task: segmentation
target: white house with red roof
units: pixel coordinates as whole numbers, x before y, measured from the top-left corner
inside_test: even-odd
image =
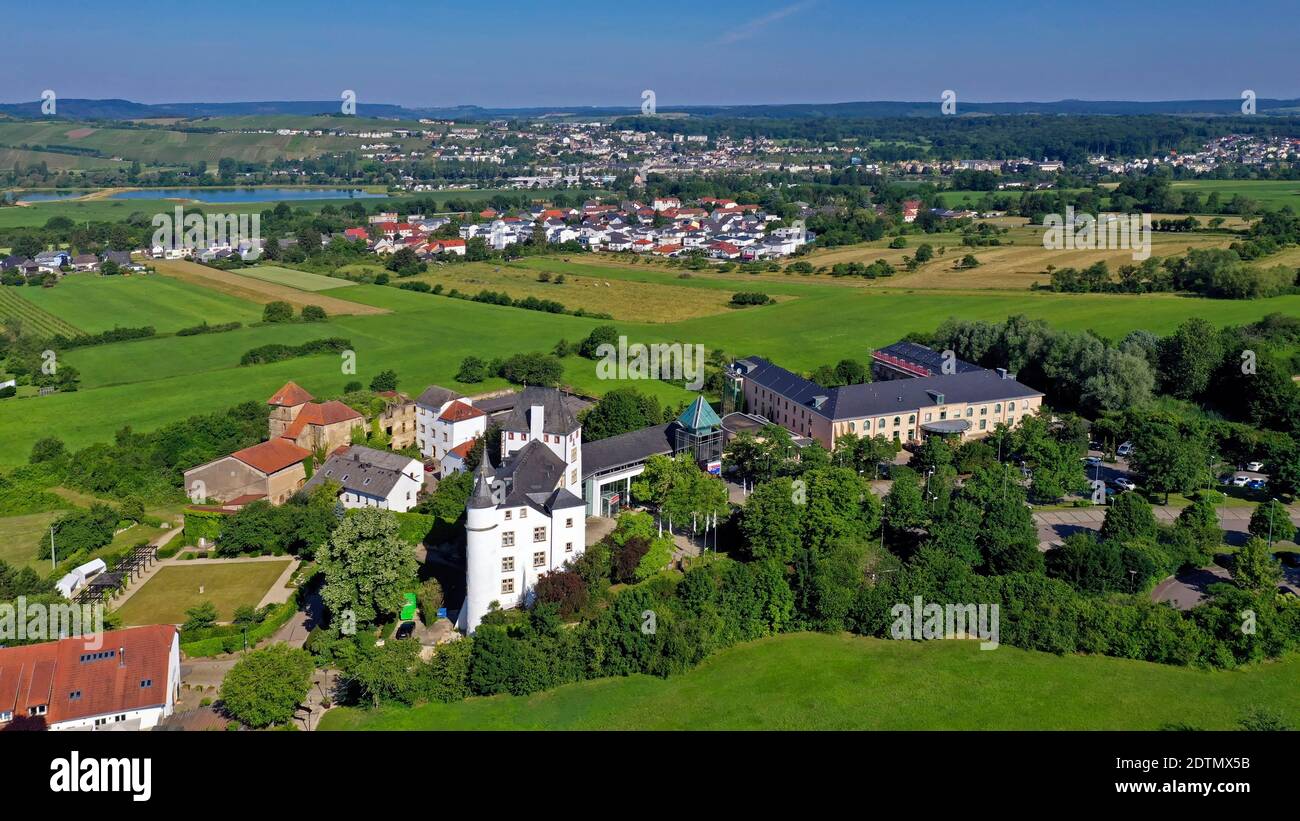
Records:
[[[170,624],[128,628],[50,642],[0,649],[0,731],[10,726],[54,730],[148,730],[173,713],[181,685],[178,629]]]

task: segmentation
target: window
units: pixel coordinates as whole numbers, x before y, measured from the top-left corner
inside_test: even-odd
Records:
[[[571,553],[573,549],[573,542],[567,542],[565,546],[565,553]]]
[[[507,509],[504,514],[504,519],[508,521],[512,519],[512,515],[513,511]]]
[[[513,547],[515,543],[515,535],[513,531],[502,532],[502,547]]]
[[[908,421],[909,425],[915,424],[916,420],[916,416],[917,415],[913,414],[908,416]]]
[[[856,423],[854,422],[849,422],[849,431],[851,432],[855,432],[856,430]]]
[[[141,688],[150,688],[152,685],[152,679],[142,679],[140,685]]]
[[[520,517],[518,518],[522,519],[527,517],[527,508],[521,508],[520,511]]]
[[[896,416],[893,420],[893,426],[898,427],[900,424],[900,417]]]
[[[947,411],[945,410],[940,412],[940,420],[946,420],[947,418]]]
[[[502,594],[512,594],[514,591],[514,579],[512,578],[502,579],[501,590]]]
[[[1016,407],[1016,402],[1012,401],[1008,403],[1007,408],[1009,412],[1014,411]]]
[[[576,484],[578,478],[576,468],[571,470],[570,479],[571,477],[571,483]]]
[[[973,408],[968,406],[966,410],[966,416],[969,417],[973,416]]]
[[[926,413],[923,419],[927,422],[931,421],[932,417],[932,413]]]
[[[1001,403],[996,403],[994,407],[994,413],[1000,413],[1001,411]]]
[[[571,528],[573,525],[573,519],[571,518],[567,518],[566,521],[566,525],[565,523],[566,528]]]
[[[980,410],[980,415],[983,416],[987,415],[988,410],[988,406],[982,406]]]
[[[514,432],[508,432],[508,439],[510,440],[514,440],[515,436]]]
[[[513,555],[508,557],[503,557],[501,565],[502,572],[510,572],[514,571],[514,559]]]
[[[878,420],[877,429],[883,429],[886,425],[886,419],[882,418]]]
[[[534,528],[534,542],[542,542],[546,540],[546,528],[543,526]]]
[[[980,430],[985,430],[987,426],[987,420],[980,419]]]
[[[69,700],[72,701],[80,700],[82,696],[82,690],[76,690],[69,693]]]
[[[545,565],[545,552],[535,552],[533,555],[533,567],[541,567]]]
[[[47,711],[47,705],[42,705],[31,706],[28,710],[28,716],[31,717],[45,715]]]
[[[0,723],[6,723],[12,721],[13,715],[11,711],[2,711],[0,714]]]

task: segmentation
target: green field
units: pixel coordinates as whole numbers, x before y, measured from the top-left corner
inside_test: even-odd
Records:
[[[65,320],[83,331],[93,333],[119,327],[137,327],[151,325],[160,333],[166,333],[207,321],[213,324],[235,321],[252,322],[261,320],[261,307],[217,292],[164,276],[140,275],[106,277],[88,273],[68,274],[53,288],[22,288],[21,294],[40,308]]]
[[[687,673],[665,679],[641,676],[583,682],[524,697],[500,696],[405,709],[383,708],[372,712],[342,707],[326,713],[319,728],[340,730],[627,729],[665,730],[806,729],[912,730],[917,729],[1003,730],[1156,729],[1178,723],[1210,729],[1234,729],[1244,710],[1255,705],[1283,713],[1292,725],[1300,722],[1300,655],[1238,671],[1205,671],[1096,656],[1057,656],[1005,647],[983,652],[974,641],[913,642],[878,640],[845,635],[799,633],[761,640],[722,651]]]
[[[0,319],[14,317],[22,321],[23,326],[34,330],[43,335],[55,335],[74,336],[79,334],[81,330],[61,316],[56,315],[37,305],[28,295],[35,296],[38,301],[43,298],[35,292],[50,289],[28,287],[0,286]]]
[[[262,598],[287,567],[290,559],[272,561],[217,561],[175,564],[163,567],[116,610],[125,625],[181,623],[186,619],[185,611],[205,600],[212,601],[218,609],[218,621],[230,621],[236,608],[244,605],[257,606]]]
[[[401,389],[416,393],[432,382],[473,394],[507,386],[499,378],[470,386],[453,381],[462,359],[470,353],[485,358],[551,349],[559,339],[578,341],[602,321],[464,301],[369,284],[334,291],[349,301],[390,310],[392,314],[333,315],[324,323],[249,326],[229,333],[145,340],[68,351],[65,359],[82,373],[82,391],[0,402],[0,439],[18,446],[0,450],[0,466],[20,463],[35,438],[57,434],[73,448],[108,439],[124,424],[145,431],[207,409],[224,408],[244,400],[262,401],[291,378],[318,395],[337,394],[351,378],[365,382],[385,368],[397,370]],[[894,342],[910,331],[930,331],[950,316],[994,321],[1019,312],[1071,330],[1091,329],[1114,339],[1137,327],[1165,334],[1186,318],[1201,315],[1217,325],[1248,323],[1270,312],[1300,314],[1300,295],[1245,301],[1210,300],[1171,295],[1078,295],[1022,292],[910,290],[899,287],[857,287],[782,275],[699,275],[679,280],[677,270],[656,265],[618,266],[548,258],[526,260],[527,268],[677,286],[687,299],[693,290],[709,303],[721,293],[758,289],[792,298],[772,305],[665,323],[616,322],[631,342],[694,342],[735,355],[762,354],[792,369],[806,370],[847,357],[865,359],[871,348]],[[73,324],[90,323],[86,330],[153,323],[161,332],[205,319],[211,322],[260,318],[260,307],[208,292],[225,311],[197,311],[183,319],[141,306],[131,294],[154,299],[171,292],[176,311],[191,310],[201,286],[169,291],[147,289],[169,281],[160,277],[107,278],[82,275],[38,295],[47,299],[74,296],[78,287],[96,288],[96,298],[71,306]],[[356,375],[342,374],[337,356],[313,356],[253,367],[237,367],[245,350],[272,342],[295,344],[329,335],[349,338],[358,354]],[[594,363],[574,356],[565,360],[565,384],[599,395],[620,384],[598,379]],[[680,389],[655,381],[641,381],[635,386],[673,402],[687,398]],[[116,315],[103,310],[109,303],[122,306]]]
[[[44,576],[52,571],[49,559],[41,560],[36,559],[36,548],[40,539],[49,537],[49,527],[53,521],[63,515],[64,511],[47,511],[25,515],[0,517],[0,560],[14,567],[31,567]]]
[[[259,266],[235,269],[235,273],[265,281],[285,285],[307,291],[321,291],[354,285],[350,280],[270,265],[259,265]]]
[[[1300,181],[1289,180],[1223,180],[1199,179],[1184,181],[1175,181],[1171,184],[1174,190],[1193,190],[1199,193],[1203,199],[1213,192],[1217,192],[1222,203],[1226,205],[1232,197],[1239,194],[1252,200],[1264,208],[1274,209],[1287,205],[1300,212]]]

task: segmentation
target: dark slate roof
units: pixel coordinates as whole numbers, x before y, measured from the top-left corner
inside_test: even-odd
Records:
[[[536,386],[525,387],[519,395],[510,414],[501,426],[508,431],[525,432],[530,431],[530,417],[532,406],[539,405],[543,407],[543,433],[555,435],[567,435],[574,432],[579,426],[577,419],[564,400],[564,395],[558,389]]]
[[[891,357],[928,371],[930,375],[942,374],[943,358],[942,353],[926,346],[911,342],[902,341],[879,349],[874,353],[880,355],[885,364],[896,364],[889,361]],[[955,368],[954,373],[964,373],[982,370],[981,366],[955,358],[954,363]]]
[[[333,453],[303,486],[303,490],[310,491],[328,479],[339,482],[346,491],[385,498],[397,483],[412,460],[397,453],[353,445],[344,451]],[[423,479],[422,473],[415,476],[418,482]]]
[[[497,478],[507,483],[507,492],[503,506],[517,506],[530,503],[540,508],[554,492],[564,475],[566,463],[549,448],[538,440],[532,440],[522,448],[509,455],[497,471]]]
[[[473,492],[467,504],[468,508],[486,508],[495,507],[492,497],[492,486],[493,478],[490,472],[487,459],[483,459],[475,471],[475,480]]]
[[[944,394],[945,403],[975,403],[1044,396],[1043,394],[997,371],[983,369],[959,374],[893,380],[826,389],[760,357],[749,357],[734,364],[732,369],[760,385],[829,419],[847,419],[884,415],[897,411],[938,405],[934,393]],[[825,397],[825,401],[818,404],[817,397]]]
[[[436,409],[446,402],[457,399],[463,398],[462,395],[454,391],[435,385],[431,385],[424,390],[417,399],[417,404],[427,407]]]
[[[935,394],[942,394],[946,404],[961,403],[975,403],[1044,396],[1040,392],[1026,386],[1009,376],[1004,377],[997,371],[981,369],[977,371],[957,374],[894,380],[847,386],[835,389],[824,413],[832,419],[853,418],[886,414],[902,409],[908,409],[938,405]]]
[[[669,455],[673,449],[672,432],[676,423],[666,423],[587,443],[582,446],[582,465],[585,478],[611,469],[643,462],[651,456],[656,454]]]

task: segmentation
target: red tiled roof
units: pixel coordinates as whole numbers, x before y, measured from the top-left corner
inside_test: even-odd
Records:
[[[268,405],[290,407],[300,405],[312,401],[313,396],[294,382],[289,381],[267,401]]]
[[[484,411],[458,400],[451,403],[443,412],[439,417],[439,421],[456,422],[464,421],[486,415]]]
[[[0,650],[0,712],[12,712],[15,719],[26,718],[30,707],[47,706],[45,721],[47,725],[76,719],[141,709],[165,704],[171,683],[168,678],[170,649],[178,631],[174,625],[150,625],[102,633],[102,646],[90,649],[84,636]],[[88,654],[110,652],[112,656],[82,660]],[[150,687],[141,687],[141,681],[151,681]]]
[[[463,460],[467,458],[477,442],[477,439],[473,439],[459,445],[454,448],[450,449],[449,453],[455,455]]]
[[[234,452],[231,456],[265,474],[273,474],[307,458],[312,453],[283,437],[274,439]]]

